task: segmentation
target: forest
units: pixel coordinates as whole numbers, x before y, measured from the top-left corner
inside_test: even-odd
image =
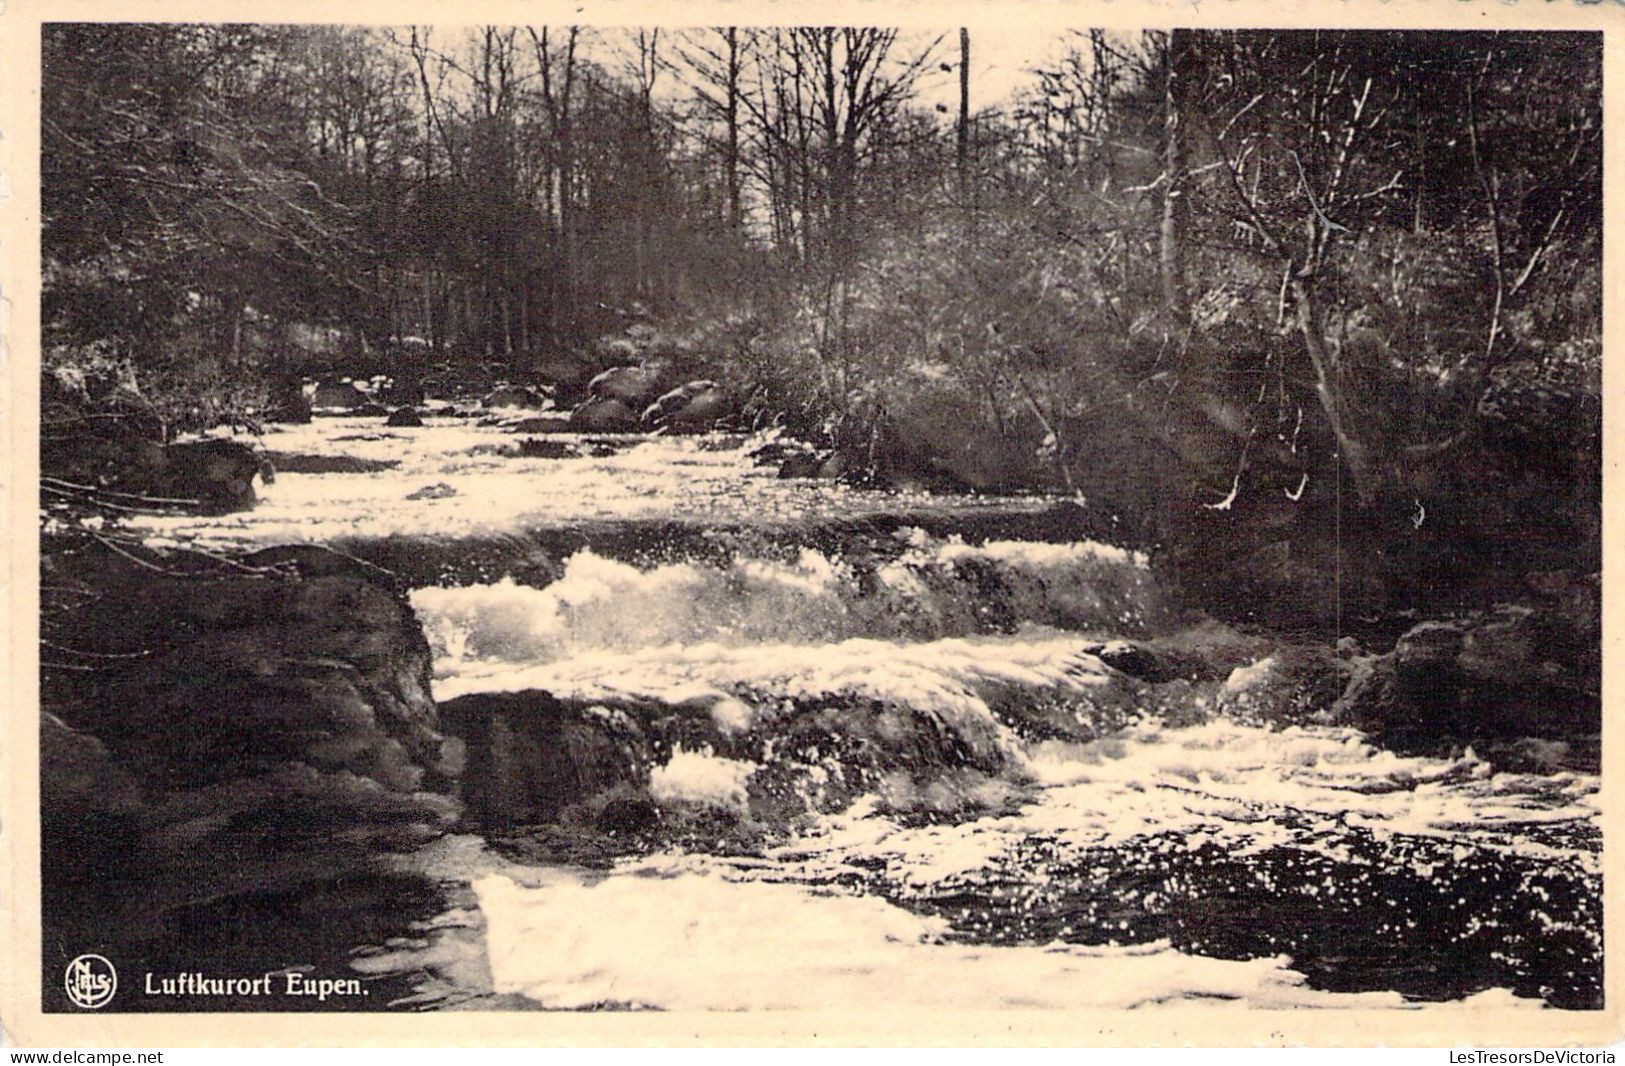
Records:
[[[1067,494],[1103,540],[1148,549],[1202,601],[1243,602],[1283,626],[1365,617],[1577,582],[1600,567],[1601,34],[1317,31],[1074,31],[1007,96],[989,100],[974,79],[977,33],[854,27],[611,29],[561,26],[453,28],[57,24],[45,28],[42,120],[44,466],[90,434],[159,437],[274,419],[289,390],[324,375],[527,385],[574,404],[595,373],[633,364],[720,383],[739,429],[775,425],[838,456],[843,479],[897,488]]]

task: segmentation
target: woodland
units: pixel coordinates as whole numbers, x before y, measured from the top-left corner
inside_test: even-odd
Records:
[[[1083,505],[1093,536],[1150,551],[1202,601],[1237,603],[1281,626],[1324,622],[1334,581],[1339,623],[1582,584],[1600,568],[1601,42],[1600,34],[1317,31],[1074,31],[1007,96],[987,100],[976,80],[977,34],[852,27],[649,29],[52,24],[44,30],[42,323],[45,466],[88,434],[160,437],[273,419],[290,388],[325,375],[526,384],[570,405],[606,367],[662,364],[725,388],[737,430],[774,426],[843,457],[844,479],[890,488],[1067,495]]]

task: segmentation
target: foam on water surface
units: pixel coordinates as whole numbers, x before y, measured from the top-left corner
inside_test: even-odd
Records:
[[[669,1010],[888,1009],[1128,1009],[1194,1003],[1252,1008],[1404,1008],[1418,1005],[1391,991],[1335,992],[1315,988],[1284,954],[1232,960],[1191,954],[1164,940],[1118,945],[1082,945],[1057,941],[1015,945],[967,944],[946,921],[855,890],[765,877],[767,863],[674,853],[625,862],[606,875],[565,867],[531,867],[501,858],[468,837],[443,839],[404,863],[471,888],[468,904],[426,924],[414,944],[363,955],[352,964],[366,975],[418,972],[421,1002],[463,1002],[472,1007],[497,996],[517,996],[546,1009],[617,1008]],[[1460,1008],[1538,1009],[1539,1001],[1493,987],[1457,999]]]
[[[748,453],[767,437],[655,437],[549,433],[546,439],[566,444],[608,443],[613,452],[560,459],[527,458],[514,454],[524,435],[505,425],[436,418],[423,427],[385,427],[380,417],[338,417],[271,429],[257,441],[269,451],[310,455],[338,455],[397,464],[389,470],[344,474],[279,474],[272,484],[259,486],[260,503],[251,511],[223,516],[137,516],[129,522],[162,544],[176,543],[218,548],[409,536],[447,540],[509,534],[588,521],[671,519],[716,524],[784,523],[872,514],[898,505],[901,497],[794,479],[780,480],[773,469],[755,466]],[[1051,501],[932,497],[933,505],[962,509],[1040,510]],[[421,488],[444,484],[456,494],[437,499],[408,499]]]
[[[1239,962],[1184,955],[1161,943],[1114,949],[1066,946],[978,947],[944,941],[945,925],[871,897],[815,892],[797,885],[734,881],[712,872],[679,871],[651,864],[594,882],[582,877],[529,888],[497,873],[473,883],[488,929],[494,990],[519,993],[549,1008],[573,1008],[609,1004],[673,1010],[952,1008],[1126,1008],[1200,1000],[1263,1006],[1398,1006],[1403,1001],[1391,993],[1342,996],[1313,992],[1280,957]]]
[[[1014,545],[1005,541],[979,546],[927,538],[915,530],[906,551],[872,570],[807,547],[789,560],[737,555],[724,564],[689,561],[639,567],[581,550],[566,561],[561,577],[541,589],[507,580],[459,588],[417,589],[411,600],[434,644],[442,676],[499,663],[528,666],[600,651],[635,651],[679,645],[813,645],[864,637],[917,641],[1026,627],[1104,630],[1153,618],[1161,607],[1142,559],[1090,542]]]
[[[975,688],[982,682],[1079,690],[1106,683],[1106,667],[1084,649],[1094,646],[1075,637],[1053,635],[1036,639],[954,638],[919,645],[859,638],[830,645],[777,645],[673,644],[634,652],[590,651],[559,661],[531,666],[504,661],[443,661],[433,688],[437,699],[444,700],[475,692],[514,692],[537,688],[578,700],[641,699],[683,704],[699,693],[743,689],[790,697],[857,695],[904,704],[985,715],[991,713]]]
[[[751,763],[723,758],[706,753],[687,751],[678,747],[666,763],[653,769],[650,780],[650,793],[657,801],[711,804],[743,812],[747,803],[746,780],[759,768]]]
[[[1240,857],[1288,844],[1353,865],[1361,861],[1339,843],[1354,829],[1378,838],[1425,837],[1447,845],[1440,854],[1463,859],[1468,850],[1493,849],[1571,867],[1577,873],[1597,873],[1601,854],[1589,847],[1546,844],[1529,838],[1532,829],[1593,824],[1600,813],[1600,780],[1594,775],[1563,774],[1548,776],[1497,773],[1470,754],[1454,760],[1400,755],[1375,748],[1354,730],[1326,727],[1276,729],[1218,720],[1194,727],[1170,728],[1149,721],[1091,744],[1041,743],[1027,746],[1027,768],[1048,786],[1018,812],[951,826],[906,827],[861,808],[826,819],[822,833],[789,846],[783,856],[893,869],[902,883],[933,884],[948,876],[990,866],[1012,848],[1036,837],[1073,851],[1120,846],[1157,835],[1200,835]],[[1418,875],[1432,875],[1431,862],[1418,859]]]

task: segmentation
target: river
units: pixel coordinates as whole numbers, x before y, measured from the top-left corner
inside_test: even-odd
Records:
[[[1270,683],[1271,649],[1174,603],[1145,557],[1112,545],[1084,508],[1053,499],[898,495],[779,477],[750,456],[763,437],[598,438],[552,431],[525,455],[510,424],[433,417],[426,428],[381,428],[377,418],[330,418],[271,431],[262,441],[283,467],[252,512],[216,517],[139,518],[149,541],[229,550],[299,541],[335,546],[400,572],[435,655],[434,697],[445,706],[543,690],[584,714],[666,724],[625,832],[604,832],[606,805],[578,804],[544,825],[477,820],[395,863],[398,871],[438,885],[437,903],[407,936],[352,947],[348,963],[403,1007],[659,1009],[1125,1007],[1197,1001],[1257,1006],[1406,1006],[1439,1001],[1508,1007],[1596,1007],[1601,999],[1599,777],[1575,770],[1515,773],[1471,750],[1393,752],[1347,725],[1261,712],[1247,695]],[[1131,642],[1193,650],[1226,643],[1256,649],[1223,675],[1136,680],[1117,669]]]

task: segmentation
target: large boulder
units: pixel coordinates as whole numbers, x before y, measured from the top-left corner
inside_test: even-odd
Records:
[[[546,398],[533,389],[523,386],[507,384],[499,387],[486,394],[482,402],[484,407],[489,408],[503,407],[539,409],[545,406]]]
[[[318,382],[310,398],[311,407],[318,411],[349,411],[366,406],[372,402],[370,397],[349,380],[325,381]]]
[[[731,406],[727,393],[714,381],[700,380],[687,383],[662,395],[643,411],[641,419],[645,426],[676,432],[700,432],[714,427],[718,421],[729,413]]]
[[[561,403],[572,403],[586,396],[589,383],[598,371],[600,364],[584,353],[558,352],[539,359],[532,364],[530,376],[552,388],[556,400]]]
[[[610,368],[592,378],[588,385],[589,398],[617,400],[634,412],[641,412],[665,391],[667,384],[662,368],[648,365],[630,365]]]
[[[640,428],[640,421],[633,409],[624,402],[616,398],[594,397],[579,405],[571,414],[569,421],[569,429],[579,432],[634,432]]]
[[[413,407],[402,407],[391,412],[386,421],[387,426],[397,428],[416,428],[423,427],[424,423],[421,413]]]
[[[813,811],[837,811],[867,792],[910,803],[929,793],[943,804],[975,804],[1003,788],[989,781],[1012,769],[998,727],[988,719],[947,709],[925,710],[880,699],[709,692],[675,703],[634,699],[605,703],[562,700],[540,689],[508,693],[476,693],[448,701],[442,708],[442,728],[464,740],[468,757],[460,792],[469,820],[487,829],[554,822],[615,832],[627,823],[630,811],[644,812],[633,822],[669,824],[697,806],[730,820],[747,820],[770,832],[784,831]]]
[[[570,431],[570,415],[566,413],[551,413],[546,415],[531,417],[503,423],[506,429],[515,433],[558,433]]]
[[[266,483],[274,481],[274,469],[263,454],[240,442],[214,439],[168,445],[164,450],[162,467],[149,489],[156,496],[200,501],[201,508],[212,513],[249,509],[257,502],[253,481],[257,475]]]
[[[178,507],[219,514],[253,507],[257,497],[253,483],[256,475],[266,483],[274,482],[275,470],[264,454],[238,441],[211,439],[170,444],[128,436],[83,436],[49,443],[42,451],[42,473],[76,487],[64,490],[82,494],[103,489],[123,506],[141,503],[151,506]]]
[[[108,746],[121,765],[156,787],[194,787],[265,773],[291,762],[368,777],[387,788],[411,792],[429,775],[449,772],[429,691],[430,651],[409,605],[378,570],[319,548],[281,548],[246,557],[235,567],[214,575],[110,568],[90,578],[100,598],[71,613],[60,643],[107,656],[118,667],[57,679],[66,694],[59,714],[69,726],[91,733]]]
[[[1234,668],[1216,694],[1214,704],[1219,712],[1238,721],[1279,725],[1323,721],[1344,693],[1352,668],[1329,649],[1314,645],[1284,645],[1272,650],[1270,654]]]
[[[319,918],[342,879],[372,874],[385,856],[417,848],[454,824],[460,813],[449,784],[461,767],[461,744],[440,735],[430,688],[430,650],[407,601],[385,572],[312,546],[271,549],[225,566],[197,557],[151,557],[143,567],[113,553],[47,544],[41,574],[52,589],[82,588],[95,597],[73,595],[49,615],[42,678],[46,714],[41,727],[42,851],[48,974],[93,943],[110,956],[141,957],[155,943],[171,943],[176,923],[210,923],[201,908],[247,922],[272,894]],[[250,948],[236,924],[199,934],[199,943],[238,938],[225,952]],[[275,950],[301,950],[283,941]]]
[[[1388,654],[1361,660],[1357,674],[1337,708],[1340,716],[1362,726],[1400,735],[1470,739],[1521,736],[1567,739],[1594,735],[1601,730],[1600,680],[1594,648],[1600,648],[1600,631],[1593,619],[1526,607],[1505,605],[1456,619],[1421,623],[1404,634]]]

